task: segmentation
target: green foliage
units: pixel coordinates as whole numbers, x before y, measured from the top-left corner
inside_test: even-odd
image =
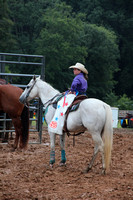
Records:
[[[67,3],[72,6],[73,10],[78,13],[79,11],[86,14],[86,21],[91,24],[95,24],[99,26],[103,26],[110,30],[113,30],[118,37],[120,54],[120,58],[121,59],[117,60],[119,65],[120,71],[116,73],[115,77],[114,78],[118,83],[115,87],[115,92],[119,95],[123,95],[121,94],[125,93],[129,96],[133,95],[132,94],[133,82],[132,73],[133,75],[133,61],[132,57],[133,53],[133,39],[132,35],[133,25],[133,14],[132,10],[133,6],[133,1],[129,0],[128,1],[122,0],[85,0],[80,1],[78,0],[77,1],[73,0],[66,0]]]
[[[128,95],[124,94],[121,96],[120,97],[115,95],[112,91],[111,93],[107,95],[104,99],[104,101],[110,105],[112,107],[117,107],[121,110],[133,110],[133,100],[130,98],[126,96]]]
[[[86,35],[83,39],[83,41],[85,44],[88,50],[87,49],[88,55],[86,61],[86,65],[88,69],[89,73],[89,85],[88,96],[93,97],[97,97],[101,99],[107,94],[112,91],[113,87],[114,89],[115,81],[113,80],[113,76],[116,71],[118,71],[117,60],[119,57],[119,52],[117,42],[117,38],[114,32],[108,30],[101,26],[99,27],[95,25],[91,24],[92,25],[87,25],[85,29]]]
[[[6,65],[5,68],[5,73],[11,73],[10,68],[9,70],[9,66]]]
[[[117,96],[112,92],[110,93],[108,93],[104,99],[104,101],[112,107],[117,107],[118,105],[118,101],[119,97]]]
[[[123,94],[123,97],[122,95],[118,101],[118,108],[121,110],[133,110],[133,100],[130,99],[132,98],[128,98],[126,94]]]
[[[15,44],[15,40],[13,39],[13,35],[11,33],[11,29],[13,25],[13,23],[9,17],[9,11],[7,1],[0,0],[0,50],[1,52],[5,52],[10,51],[9,49]]]
[[[43,0],[37,0],[39,1],[33,0],[28,1],[22,0],[11,0],[7,3],[9,3],[9,7],[11,11],[10,16],[13,22],[14,22],[13,33],[15,36],[17,43],[17,47],[18,53],[31,54],[35,54],[35,40],[38,36],[42,27],[41,21],[40,19],[44,11],[43,10],[46,6],[48,4],[47,1]]]
[[[95,25],[89,25],[84,22],[85,16],[79,13],[80,14],[75,15],[72,11],[71,7],[66,5],[64,3],[60,4],[55,4],[55,7],[46,9],[42,21],[44,25],[40,33],[40,37],[37,41],[38,48],[37,49],[37,53],[42,54],[46,56],[46,77],[47,81],[53,84],[57,88],[62,91],[70,87],[71,82],[73,78],[69,75],[68,68],[69,66],[78,62],[84,63],[89,72],[89,82],[92,82],[89,85],[88,95],[95,97],[103,98],[107,92],[111,91],[114,86],[113,73],[118,70],[116,61],[119,57],[118,44],[117,46],[116,36],[114,33],[108,30],[103,27],[99,27]]]
[[[77,62],[83,63],[89,71],[88,90],[88,96],[102,99],[113,91],[119,96],[125,93],[128,96],[132,96],[133,80],[132,76],[133,72],[133,61],[132,57],[133,53],[133,47],[132,30],[133,26],[132,19],[132,13],[133,1],[129,0],[125,1],[126,0],[84,0],[80,1],[70,0],[28,0],[6,0],[4,1],[0,0],[0,52],[10,52],[30,54],[41,54],[45,56],[46,60],[46,67],[45,74],[46,80],[56,88],[62,91],[66,90],[70,86],[73,76],[68,67]],[[36,67],[10,65],[8,69],[12,72],[23,73],[35,73],[40,74],[40,68]]]
[[[46,9],[42,19],[44,26],[41,31],[39,39],[36,40],[38,46],[37,50],[37,54],[41,54],[46,56],[46,80],[51,83],[57,88],[62,91],[70,87],[70,84],[73,78],[69,76],[69,72],[68,67],[73,64],[74,64],[79,61],[80,62],[84,62],[87,54],[86,48],[81,42],[79,39],[80,36],[84,30],[84,25],[82,21],[83,15],[77,15],[75,16],[73,12],[72,14],[71,8],[70,6],[66,6],[63,2],[62,4],[56,4],[55,7]]]

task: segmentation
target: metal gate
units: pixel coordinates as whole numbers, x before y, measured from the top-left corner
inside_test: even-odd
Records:
[[[9,73],[5,73],[5,66],[11,64],[15,64],[22,67],[25,65],[32,67],[33,66],[38,67],[36,66],[40,67],[40,71],[41,79],[44,80],[45,80],[45,60],[44,56],[40,55],[34,55],[22,54],[4,53],[0,53],[0,77],[5,79],[7,83],[8,82],[9,82],[13,85],[24,89],[27,86],[17,83],[13,83],[13,77],[22,77],[25,79],[30,79],[34,76],[32,75],[38,75],[36,74],[29,74]],[[38,132],[39,139],[39,143],[41,143],[42,139],[42,121],[43,105],[40,99],[38,98],[36,99],[37,103],[38,101],[37,106],[35,106],[31,104],[30,107],[30,112],[36,110],[37,116],[37,118],[36,119],[32,118],[34,117],[30,118],[30,121],[36,121],[36,127],[33,131],[33,129],[31,129],[28,131]],[[7,119],[5,116],[7,115],[4,115],[4,118],[0,119],[3,123],[3,130],[0,130],[0,133],[12,132],[16,130],[6,130],[6,122],[10,120],[11,122],[11,119]],[[33,62],[33,60],[37,60],[37,62]],[[25,70],[28,71],[28,70],[29,69]],[[12,60],[13,59],[14,57],[14,60]],[[10,59],[11,57],[11,60]],[[28,83],[28,80],[27,81]]]

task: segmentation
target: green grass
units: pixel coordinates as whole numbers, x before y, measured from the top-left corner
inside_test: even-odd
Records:
[[[32,125],[33,127],[36,126],[37,121],[32,121]],[[43,126],[47,126],[46,122],[44,120],[43,125]]]
[[[122,128],[121,125],[120,120],[118,120],[117,128]]]

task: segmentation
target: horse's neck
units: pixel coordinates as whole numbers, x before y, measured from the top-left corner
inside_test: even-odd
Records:
[[[39,97],[40,97],[43,104],[44,104],[49,100],[59,93],[61,93],[59,91],[55,89],[50,85],[43,81],[41,83],[41,87],[39,87]]]

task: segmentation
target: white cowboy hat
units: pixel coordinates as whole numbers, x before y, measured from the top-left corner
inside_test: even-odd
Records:
[[[71,68],[75,68],[81,70],[83,73],[88,74],[88,72],[84,65],[80,63],[77,63],[73,66],[68,67]]]

